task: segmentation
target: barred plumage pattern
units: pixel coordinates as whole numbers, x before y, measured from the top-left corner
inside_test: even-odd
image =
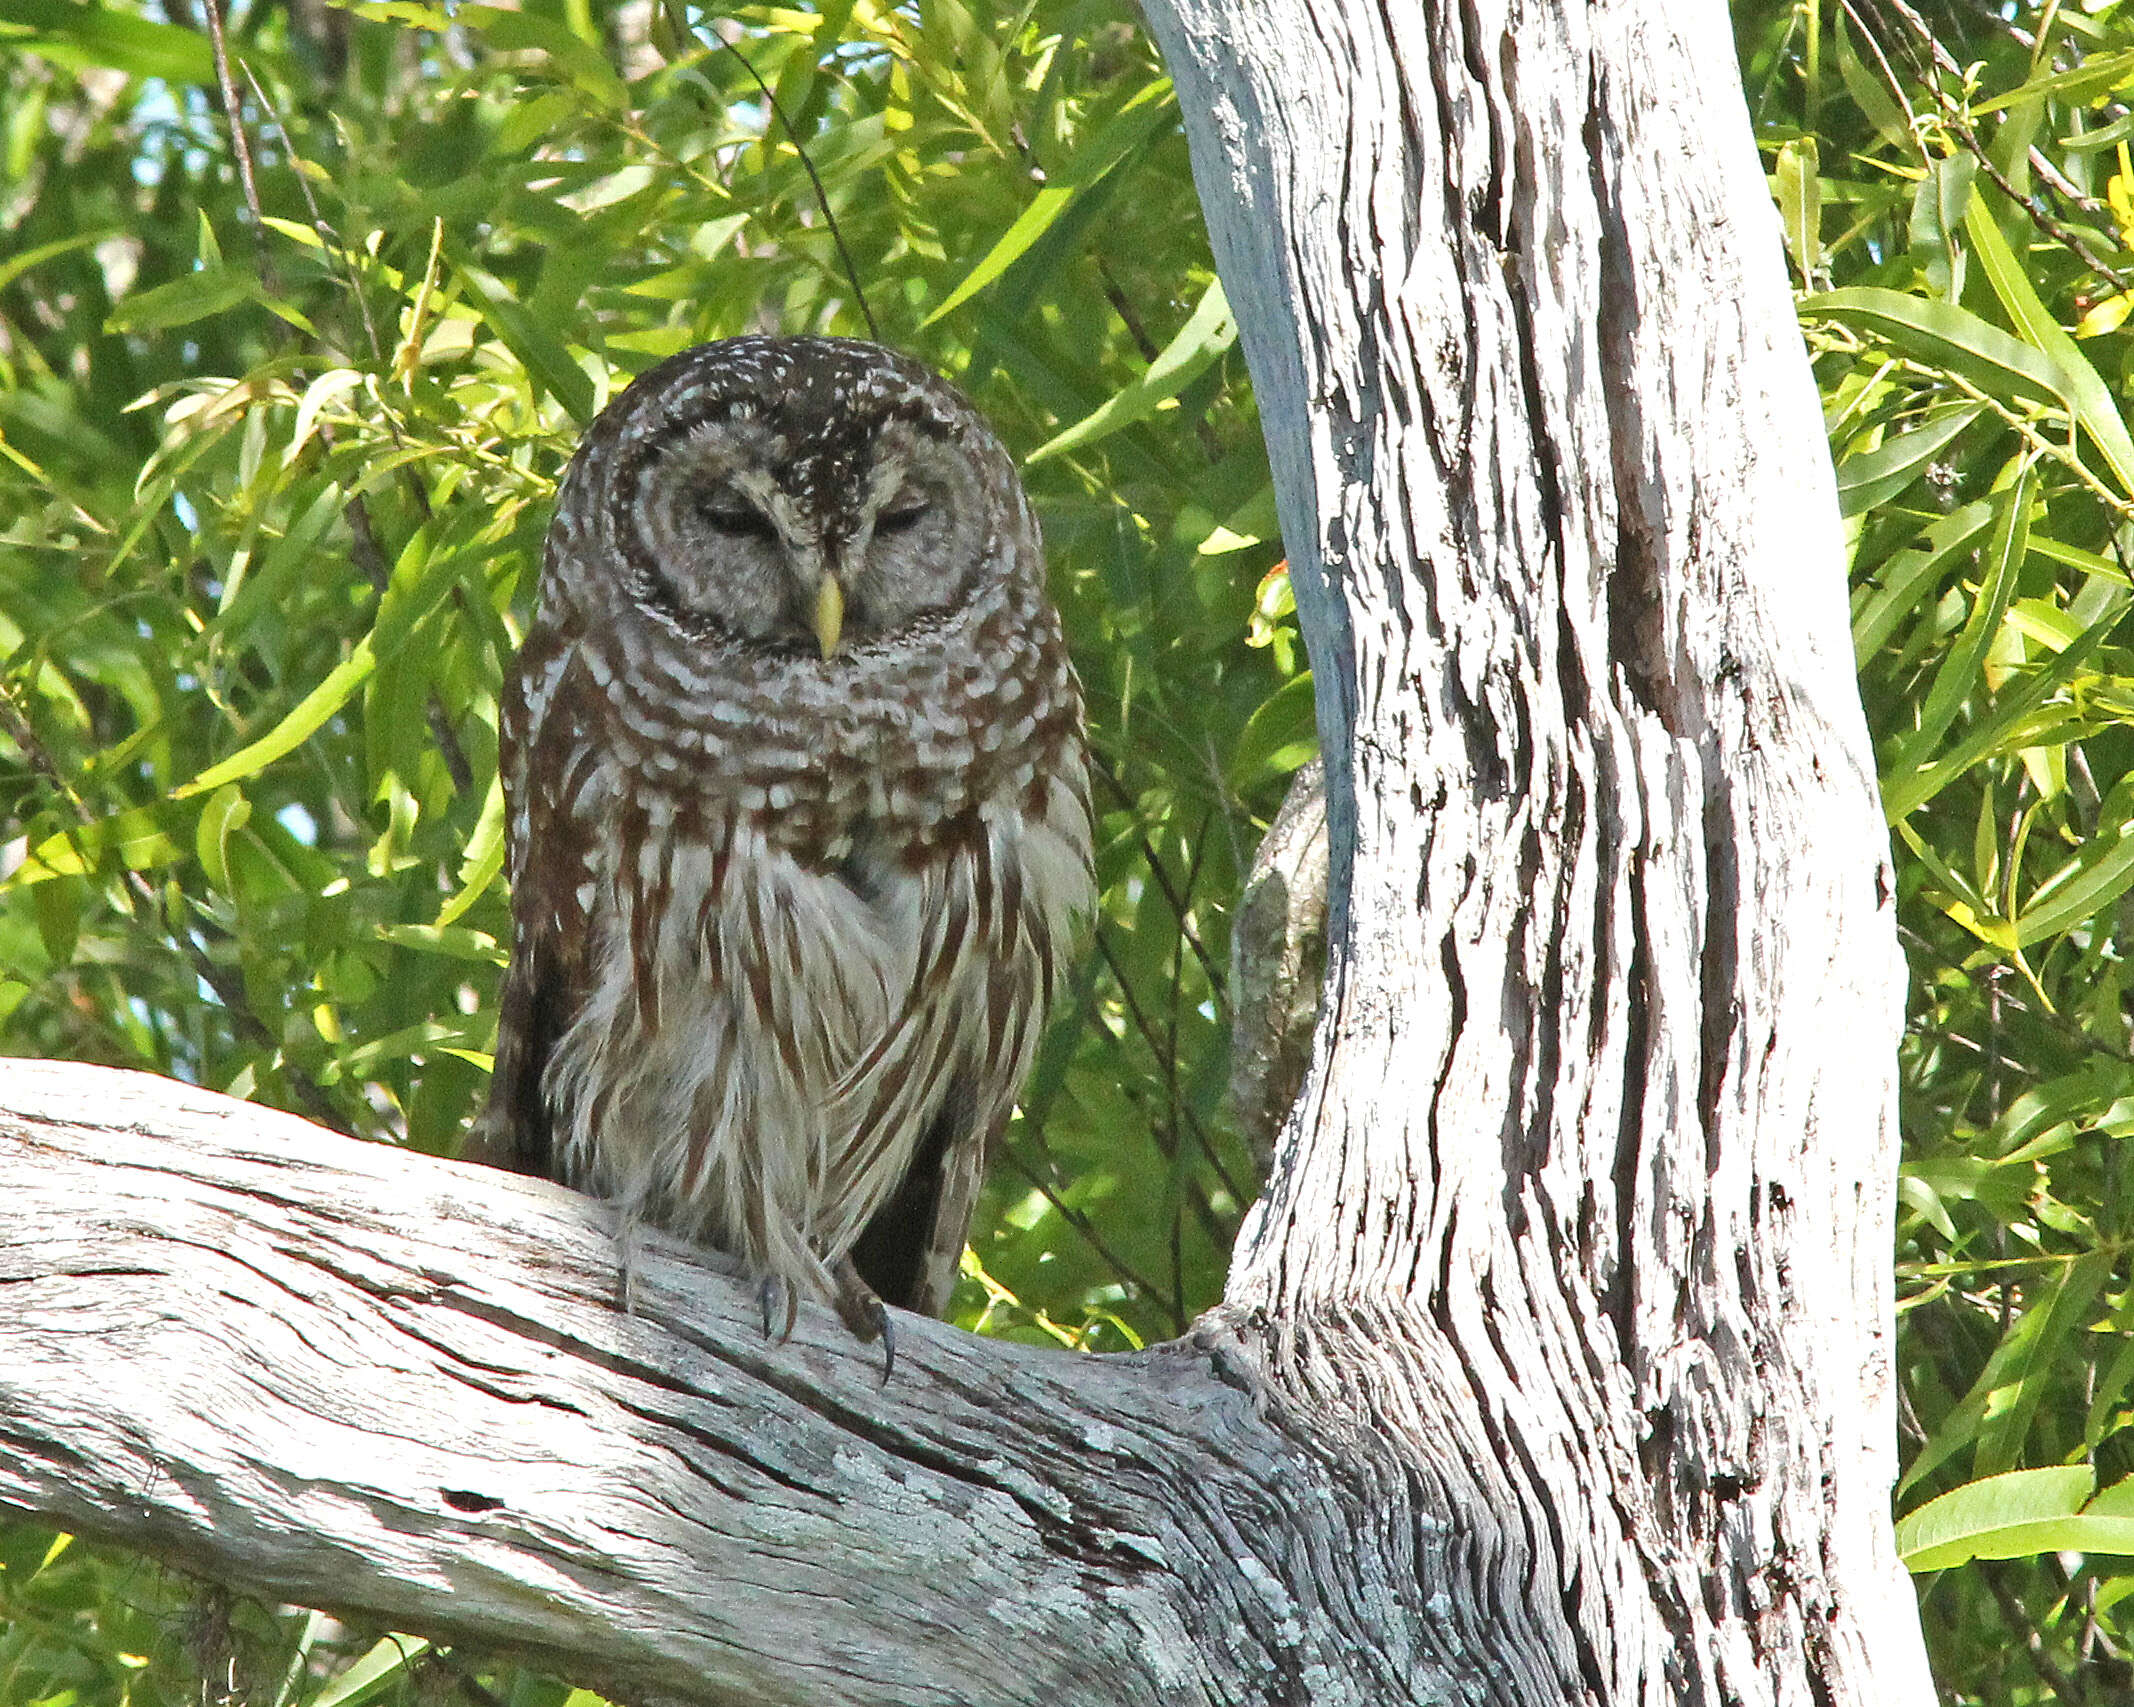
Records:
[[[958,393],[906,357],[846,340],[741,338],[683,353],[646,373],[594,423],[565,480],[548,541],[539,612],[505,696],[503,734],[515,934],[482,1144],[491,1155],[613,1200],[621,1214],[727,1250],[795,1296],[836,1303],[863,1334],[882,1321],[873,1297],[938,1314],[953,1284],[985,1150],[1009,1115],[1091,888],[1089,808],[1078,692],[1045,588],[1036,521],[1003,447]]]

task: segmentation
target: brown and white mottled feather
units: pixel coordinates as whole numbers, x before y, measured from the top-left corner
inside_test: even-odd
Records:
[[[595,423],[567,476],[548,543],[539,611],[506,694],[503,732],[515,929],[484,1140],[490,1153],[614,1200],[621,1214],[727,1250],[806,1297],[850,1305],[847,1262],[887,1301],[938,1313],[952,1288],[986,1148],[1008,1118],[1090,889],[1090,823],[1078,693],[1046,590],[1036,524],[1004,449],[960,395],[905,357],[848,340],[743,338],[690,351],[649,371]],[[820,582],[842,588],[839,645],[823,639]]]

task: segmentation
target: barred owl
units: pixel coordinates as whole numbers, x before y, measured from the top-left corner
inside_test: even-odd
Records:
[[[568,470],[548,537],[538,612],[504,697],[503,748],[515,933],[479,1150],[611,1200],[626,1239],[643,1222],[732,1253],[761,1278],[766,1332],[782,1293],[787,1331],[800,1297],[831,1303],[864,1339],[887,1331],[882,1301],[939,1314],[953,1285],[985,1150],[1007,1119],[1091,889],[1091,825],[1078,690],[1046,590],[1037,525],[1006,451],[964,398],[909,358],[861,341],[746,336],[697,348],[654,366],[601,414]]]

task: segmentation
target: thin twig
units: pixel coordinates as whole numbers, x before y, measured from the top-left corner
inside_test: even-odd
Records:
[[[245,202],[251,216],[262,281],[271,295],[281,294],[271,257],[246,129],[242,121],[240,100],[228,56],[221,0],[204,0],[219,90],[229,124],[231,140]]]
[[[2034,1669],[2064,1707],[2087,1707],[2087,1693],[2055,1661],[2038,1627],[2006,1581],[2007,1569],[2000,1563],[1981,1560],[1979,1565],[1986,1582],[2012,1633],[2018,1636]]]
[[[1153,363],[1162,349],[1148,333],[1123,288],[1119,285],[1106,262],[1100,258],[1097,263],[1097,271],[1106,298],[1126,329],[1145,363]]]
[[[1158,1030],[1145,1012],[1110,942],[1108,934],[1100,925],[1093,933],[1099,952],[1113,976],[1127,1011],[1154,1060],[1161,1061],[1165,1053]],[[1176,1161],[1177,1132],[1169,1133],[1169,1146],[1162,1146],[1167,1160]]]
[[[1910,132],[1916,141],[1920,134],[1919,118],[1912,106],[1902,83],[1889,63],[1876,32],[1861,15],[1852,0],[1840,0],[1844,11],[1858,29],[1875,59],[1885,84],[1904,112]]]
[[[375,366],[382,371],[387,363],[378,330],[360,277],[345,244],[325,220],[301,164],[302,159],[279,114],[248,66],[245,72],[257,102],[278,133],[315,232],[339,272],[345,288],[354,298]],[[470,794],[474,785],[471,763],[438,691],[432,687],[426,705],[426,723],[455,792]],[[378,593],[384,594],[389,578],[362,491],[351,492],[343,511],[354,542],[352,554]],[[433,511],[426,489],[409,461],[400,463],[400,482],[423,521],[432,519]],[[397,447],[406,448],[395,416],[380,400],[386,430]],[[322,422],[317,431],[330,449],[333,444],[332,427]],[[464,611],[464,593],[456,582],[451,595]]]
[[[2079,235],[2060,222],[2037,197],[2021,193],[1982,145],[1959,104],[1932,75],[1933,68],[1962,81],[1965,72],[1938,39],[1928,22],[1904,0],[1867,0],[1877,8],[1886,7],[1900,17],[1926,49],[1932,67],[1922,68],[1921,85],[1931,93],[1951,134],[1973,158],[1979,170],[2021,209],[2041,233],[2067,250],[2122,293],[2133,287],[2127,277],[2105,262]],[[1896,81],[1874,32],[1861,17],[1850,0],[1845,0],[1845,9],[1865,35],[1893,88]],[[1906,101],[1906,110],[1917,135],[1917,120]]]
[[[1043,1178],[1010,1147],[1002,1151],[1007,1165],[1044,1196],[1072,1229],[1085,1240],[1105,1264],[1152,1301],[1162,1301],[1164,1291],[1108,1246],[1086,1213],[1066,1203],[1048,1181]],[[1041,1133],[1025,1133],[1025,1141],[1033,1143],[1050,1155]]]
[[[1138,1000],[1103,929],[1094,932],[1099,951],[1114,977],[1127,1010],[1154,1060],[1162,1061],[1166,1054],[1157,1030]],[[1180,1104],[1179,1112],[1199,1152],[1209,1159],[1235,1202],[1246,1202],[1217,1159],[1209,1134],[1190,1104]],[[1167,1144],[1159,1122],[1151,1118],[1150,1132],[1168,1162],[1177,1163],[1180,1134],[1174,1126],[1167,1131]]]
[[[736,45],[713,31],[712,35],[718,46],[738,60],[761,91],[767,104],[794,147],[808,177],[843,266],[854,292],[857,305],[874,342],[881,342],[881,332],[866,298],[855,263],[845,243],[840,226],[830,206],[825,186],[797,130],[780,105],[769,84]]]
[[[1183,937],[1193,951],[1206,974],[1217,1009],[1227,1015],[1229,1005],[1227,982],[1214,965],[1212,958],[1194,931],[1186,903],[1145,831],[1138,828],[1139,805],[1100,753],[1092,750],[1088,756],[1092,772],[1110,788],[1123,809],[1136,816],[1137,840],[1149,870],[1170,907]]]
[[[2109,214],[2109,204],[2097,197],[2086,193],[2062,172],[2056,164],[2034,144],[2028,151],[2028,159],[2033,171],[2066,201],[2086,212]]]
[[[256,101],[279,135],[282,147],[320,243],[343,276],[344,283],[354,297],[375,365],[382,370],[386,360],[375,321],[346,244],[324,219],[303,167],[304,161],[279,114],[255,74],[246,66],[246,78]],[[397,424],[389,410],[386,416],[388,430],[399,444]],[[241,130],[233,116],[233,129]]]
[[[504,1707],[504,1699],[483,1684],[454,1648],[432,1648],[428,1657],[451,1674],[460,1693],[477,1707]]]
[[[2124,519],[2134,519],[2134,502],[2110,488],[2082,462],[2072,448],[2042,435],[2030,421],[1957,372],[1925,366],[1902,357],[1894,365],[1901,370],[1952,389],[1985,406],[2037,452],[2063,467],[2103,505]]]
[[[1112,972],[1121,999],[1127,1003],[1127,1012],[1154,1060],[1163,1060],[1163,1043],[1127,978],[1103,930],[1097,930],[1097,950]],[[1206,1129],[1190,1103],[1182,1103],[1180,1109],[1197,1149],[1204,1155],[1233,1201],[1244,1204],[1244,1196],[1224,1169]],[[1168,1163],[1178,1164],[1178,1128],[1166,1130],[1158,1119],[1149,1117],[1148,1132]],[[1223,1235],[1216,1230],[1216,1216],[1213,1205],[1202,1196],[1198,1207],[1203,1211],[1209,1238],[1216,1244],[1223,1242]],[[1121,1090],[1129,1101],[1135,1101],[1132,1090]]]

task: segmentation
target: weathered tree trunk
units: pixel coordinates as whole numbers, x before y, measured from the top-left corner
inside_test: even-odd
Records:
[[[813,1310],[788,1347],[764,1343],[751,1296],[707,1258],[656,1239],[622,1317],[602,1212],[555,1187],[363,1146],[206,1094],[95,1069],[11,1065],[0,1088],[0,1500],[163,1553],[244,1588],[497,1646],[638,1697],[785,1703],[1837,1703],[1898,1707],[1930,1700],[1911,1599],[1888,1540],[1891,1110],[1899,981],[1883,837],[1848,658],[1834,492],[1724,23],[1708,0],[1499,9],[1429,0],[1149,0],[1180,90],[1209,221],[1254,369],[1321,698],[1334,862],[1329,987],[1312,1069],[1219,1310],[1187,1341],[1137,1357],[1072,1360],[904,1322],[896,1377]]]
[[[1252,367],[1269,434],[1299,610],[1316,669],[1334,854],[1329,986],[1316,1061],[1228,1286],[1236,1320],[1265,1324],[1266,1375],[1311,1435],[1367,1439],[1403,1467],[1402,1524],[1439,1540],[1418,1562],[1511,1659],[1520,1700],[1897,1703],[1930,1699],[1912,1599],[1889,1542],[1894,1064],[1902,987],[1885,840],[1848,648],[1835,489],[1722,8],[1701,0],[1550,6],[1186,0],[1149,12],[1179,85],[1206,214]]]

